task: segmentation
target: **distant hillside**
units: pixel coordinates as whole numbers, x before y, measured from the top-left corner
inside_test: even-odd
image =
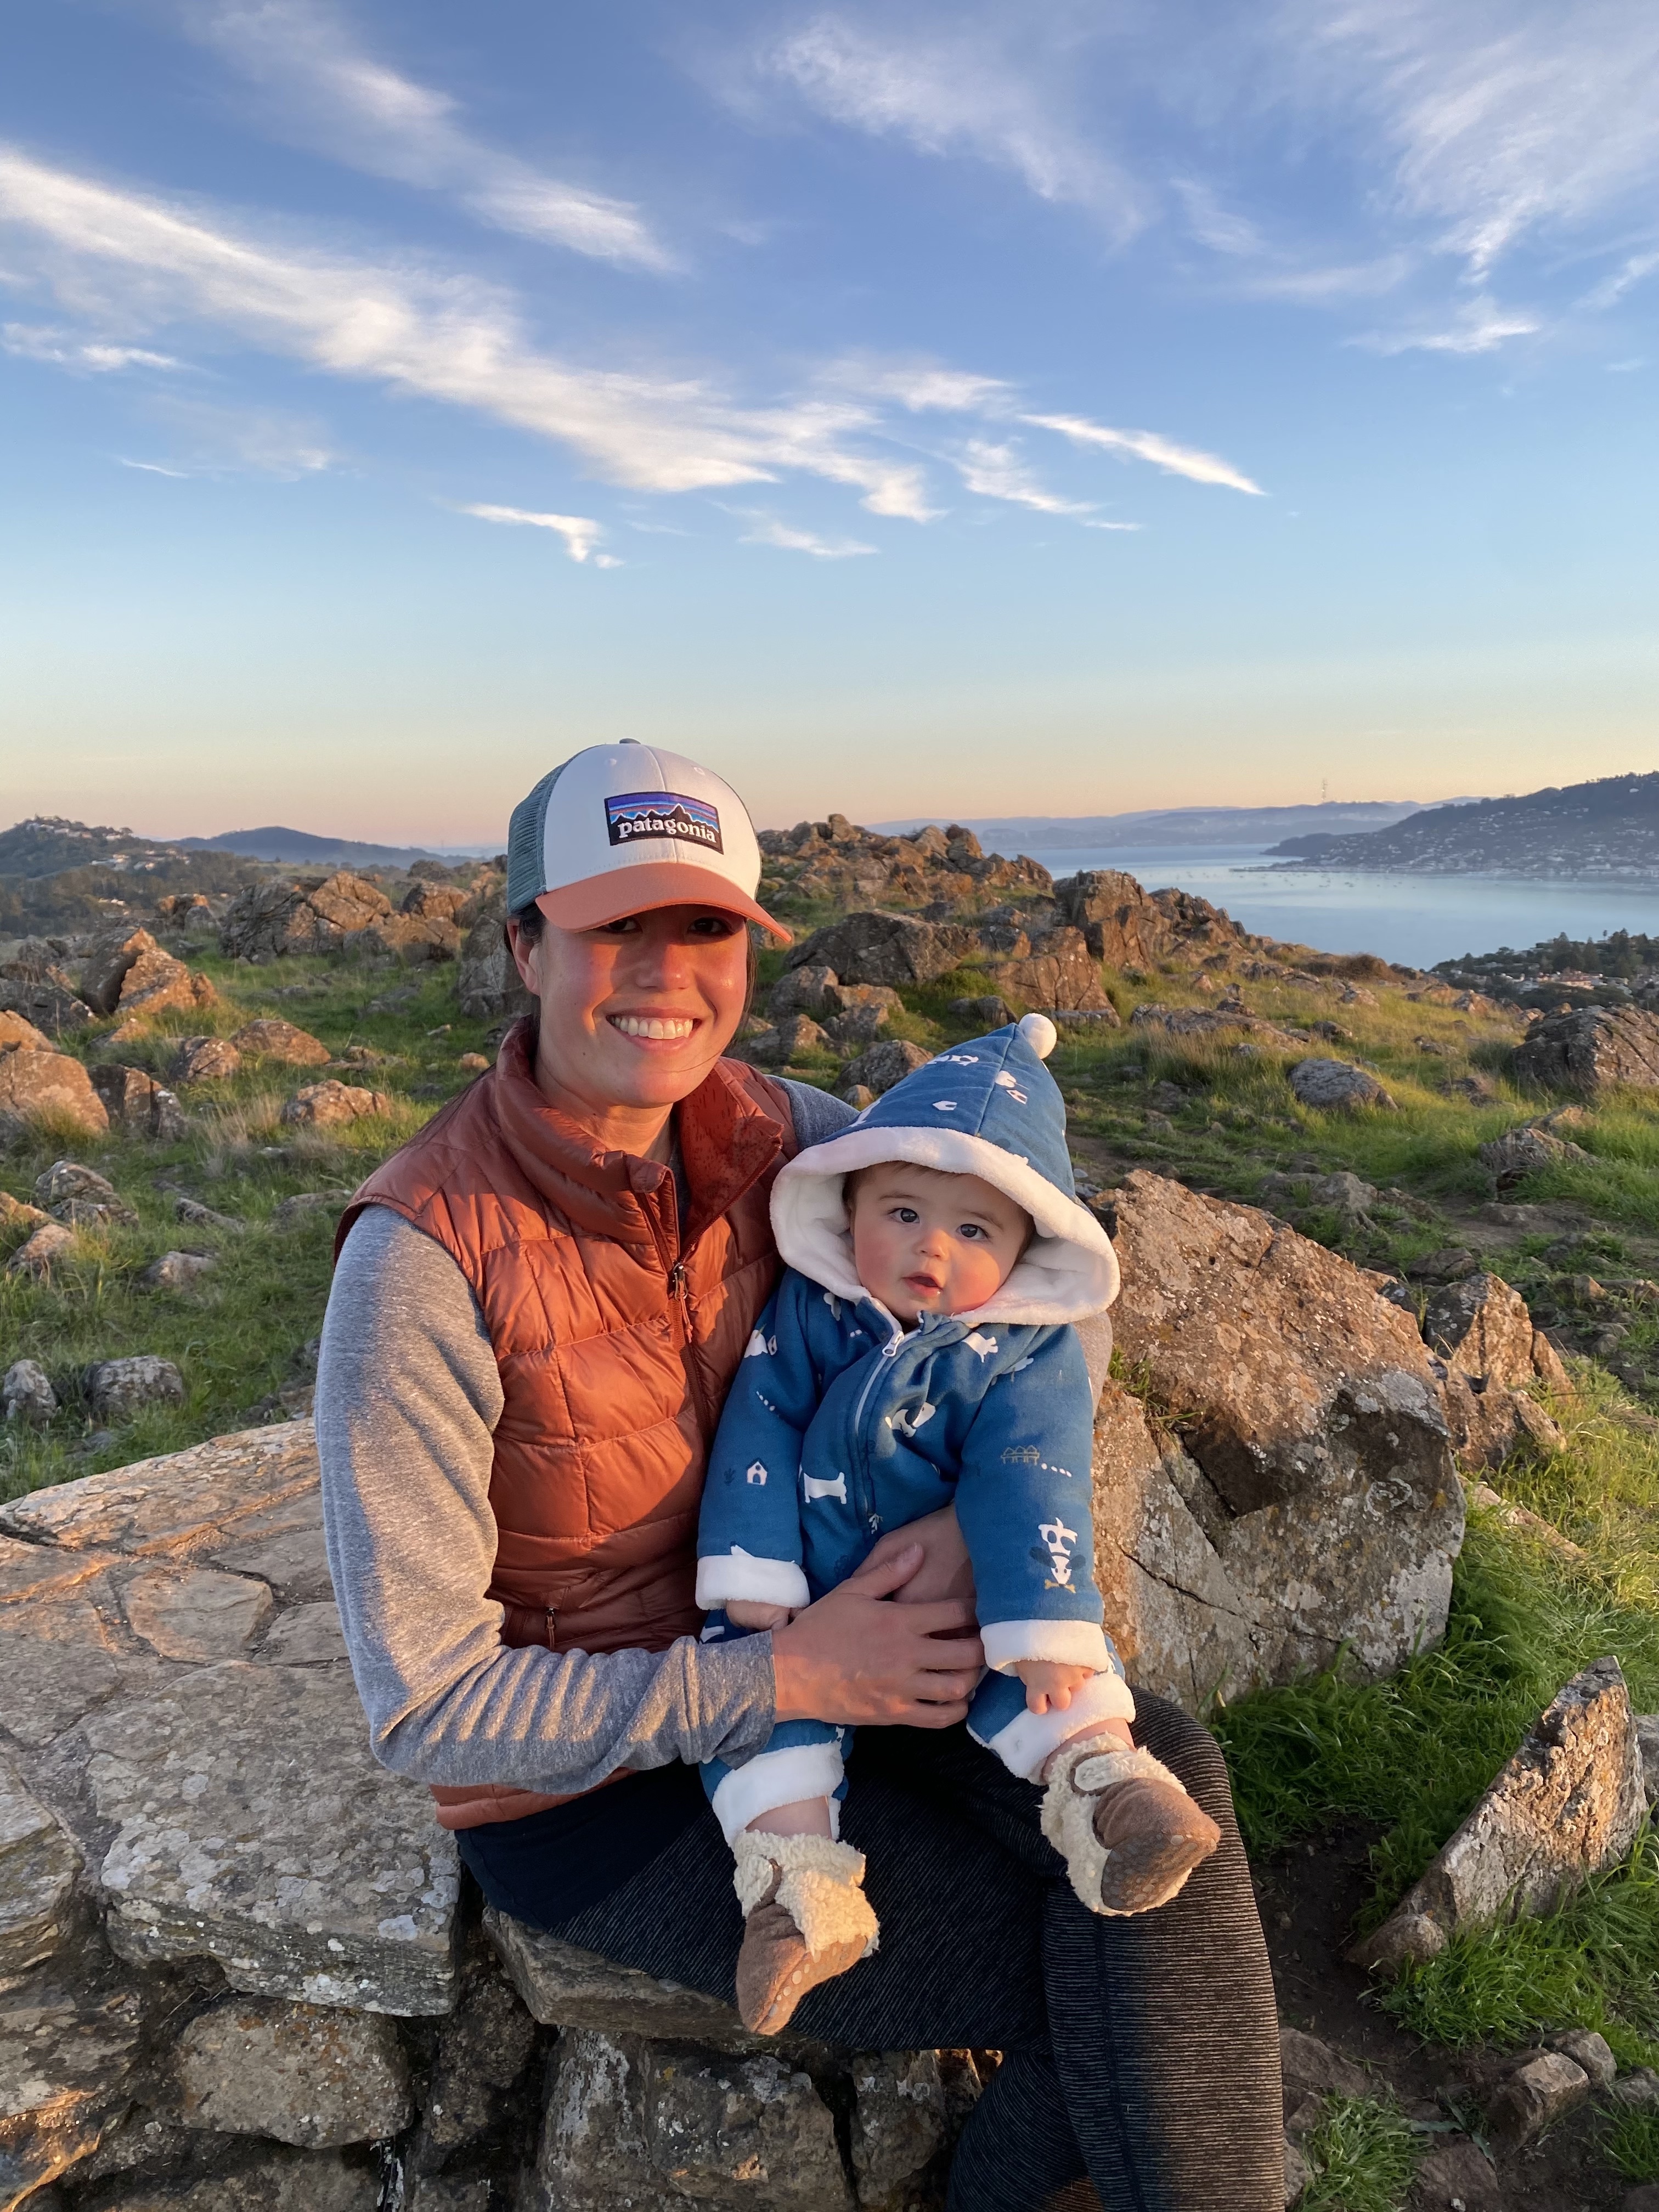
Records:
[[[395,847],[319,836],[279,826],[225,833],[207,838],[181,838],[174,842],[180,849],[222,851],[265,861],[348,869],[380,866],[404,868],[417,859],[437,857],[427,848]]]
[[[1522,797],[1456,803],[1422,811],[1394,826],[1367,835],[1345,836],[1287,860],[1284,865],[1351,870],[1652,880],[1659,878],[1659,774],[1607,778],[1571,787],[1547,788]]]
[[[1266,846],[1298,833],[1348,835],[1384,828],[1420,810],[1419,802],[1340,802],[1265,808],[1194,807],[1085,817],[961,817],[988,848],[1010,854],[1030,849],[1149,848],[1175,846]],[[910,834],[921,825],[921,817],[873,825],[889,834]]]
[[[88,825],[61,817],[35,817],[25,820],[0,833],[0,877],[40,878],[68,869],[95,865],[143,872],[177,857],[179,847],[137,836],[129,829]]]
[[[257,863],[235,854],[214,851],[187,852],[179,847],[137,836],[128,830],[83,824],[58,817],[33,817],[0,832],[0,939],[39,933],[76,933],[132,916],[149,917],[157,899],[170,893],[195,890],[209,895],[235,893],[262,873]]]

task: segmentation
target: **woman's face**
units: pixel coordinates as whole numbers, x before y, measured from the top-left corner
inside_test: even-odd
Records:
[[[537,1071],[592,1110],[672,1106],[694,1091],[736,1035],[748,992],[748,945],[742,919],[711,908],[686,905],[660,908],[578,933],[548,925],[534,944],[509,923],[515,960],[525,985],[542,1002]]]

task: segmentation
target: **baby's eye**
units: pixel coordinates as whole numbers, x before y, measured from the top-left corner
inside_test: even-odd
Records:
[[[915,1224],[921,1218],[916,1209],[901,1206],[893,1209],[894,1218],[904,1225],[910,1225]]]
[[[965,1241],[983,1241],[988,1233],[982,1226],[976,1224],[969,1223],[960,1225],[958,1233]]]

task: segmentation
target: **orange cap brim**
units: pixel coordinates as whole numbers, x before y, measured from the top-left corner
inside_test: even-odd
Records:
[[[769,931],[783,944],[792,943],[793,934],[722,874],[692,862],[641,862],[611,870],[542,894],[535,903],[555,927],[573,931],[594,928],[631,915],[679,905],[705,906],[739,915]]]

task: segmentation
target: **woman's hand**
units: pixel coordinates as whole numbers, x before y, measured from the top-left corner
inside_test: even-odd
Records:
[[[963,1719],[984,1661],[969,1605],[957,1598],[898,1604],[886,1601],[922,1570],[925,1547],[907,1540],[878,1567],[868,1560],[857,1576],[841,1584],[773,1634],[776,1719],[816,1718],[840,1725],[905,1725],[940,1729]]]
[[[902,1553],[920,1545],[924,1557],[914,1575],[892,1593],[896,1602],[905,1605],[955,1600],[967,1606],[972,1620],[975,1591],[970,1557],[952,1504],[882,1536],[850,1581],[855,1583],[872,1572],[880,1573]]]

